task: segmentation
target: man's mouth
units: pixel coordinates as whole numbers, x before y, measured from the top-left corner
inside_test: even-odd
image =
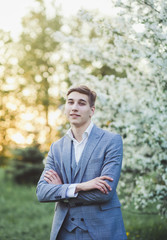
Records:
[[[75,117],[79,117],[81,115],[75,114],[70,114],[70,116]]]

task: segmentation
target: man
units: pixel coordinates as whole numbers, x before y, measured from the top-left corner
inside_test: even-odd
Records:
[[[37,196],[39,201],[44,202],[58,202],[56,206],[55,211],[50,240],[102,240],[123,240],[127,239],[124,227],[119,200],[117,196],[116,189],[120,175],[122,160],[122,140],[120,135],[108,132],[97,127],[91,122],[91,118],[94,114],[95,108],[96,93],[85,86],[79,86],[68,90],[65,108],[65,112],[71,126],[66,135],[58,141],[52,144],[48,156],[46,165],[37,186]]]

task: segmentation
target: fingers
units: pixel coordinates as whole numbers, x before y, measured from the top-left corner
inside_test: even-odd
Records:
[[[58,173],[52,170],[49,171],[52,172],[55,177],[59,180],[61,181],[61,180],[58,174],[56,174]]]
[[[54,179],[52,175],[47,171],[46,171],[44,175],[44,180],[48,182],[48,183],[52,183],[52,182]]]
[[[112,178],[108,176],[101,176],[100,179],[106,180],[113,181],[113,178]]]
[[[51,168],[48,172],[47,170],[48,173],[54,177],[55,177],[59,180],[61,180],[59,176],[56,171],[52,170]]]
[[[58,176],[57,172],[52,169],[51,168],[48,172],[52,173],[53,175]]]
[[[101,180],[105,188],[109,190],[110,192],[112,190],[110,186],[106,181],[102,180]]]
[[[107,192],[112,190],[109,184],[108,184],[103,180],[101,180],[96,183],[98,189],[102,192],[106,194],[107,194],[109,193]]]
[[[44,176],[50,179],[50,180],[54,180],[56,177],[52,172],[48,171],[47,170]]]
[[[96,178],[96,188],[102,192],[103,193],[107,194],[109,193],[107,192],[112,190],[110,186],[105,180],[113,181],[113,179],[107,176],[103,176]]]
[[[57,184],[62,184],[62,182],[58,174],[54,170],[50,169],[50,170],[45,172],[44,176],[44,180],[48,182],[48,183]]]
[[[51,181],[47,176],[43,178],[45,179],[44,180],[49,183],[52,183],[52,179]]]
[[[108,191],[105,185],[101,183],[97,183],[97,189],[101,191],[103,193],[108,194]]]

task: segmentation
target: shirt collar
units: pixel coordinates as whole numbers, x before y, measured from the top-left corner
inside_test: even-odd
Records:
[[[82,136],[82,139],[85,139],[87,137],[88,138],[94,125],[93,122],[91,122],[88,127],[85,131]],[[71,128],[67,131],[66,135],[68,135],[69,136],[71,140],[75,140],[76,142],[76,140],[73,136],[73,134]]]

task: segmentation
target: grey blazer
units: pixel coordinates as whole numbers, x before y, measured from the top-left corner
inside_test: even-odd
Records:
[[[50,240],[56,240],[57,235],[62,225],[68,211],[68,207],[76,207],[81,206],[85,222],[89,233],[94,240],[122,240],[127,239],[120,207],[121,205],[117,196],[116,189],[119,179],[121,170],[123,149],[122,140],[120,135],[103,130],[94,125],[83,152],[76,170],[75,175],[78,183],[88,181],[94,178],[105,175],[109,176],[113,178],[113,182],[108,182],[112,189],[112,191],[108,194],[104,194],[98,190],[93,190],[85,192],[80,192],[76,198],[67,198],[66,193],[68,187],[71,183],[71,168],[70,164],[71,158],[71,139],[66,135],[56,142],[52,144],[48,156],[46,165],[37,186],[37,197],[40,202],[57,202],[52,227],[51,236]],[[63,183],[62,185],[48,184],[44,179],[44,172],[50,169],[55,170],[59,175]]]

